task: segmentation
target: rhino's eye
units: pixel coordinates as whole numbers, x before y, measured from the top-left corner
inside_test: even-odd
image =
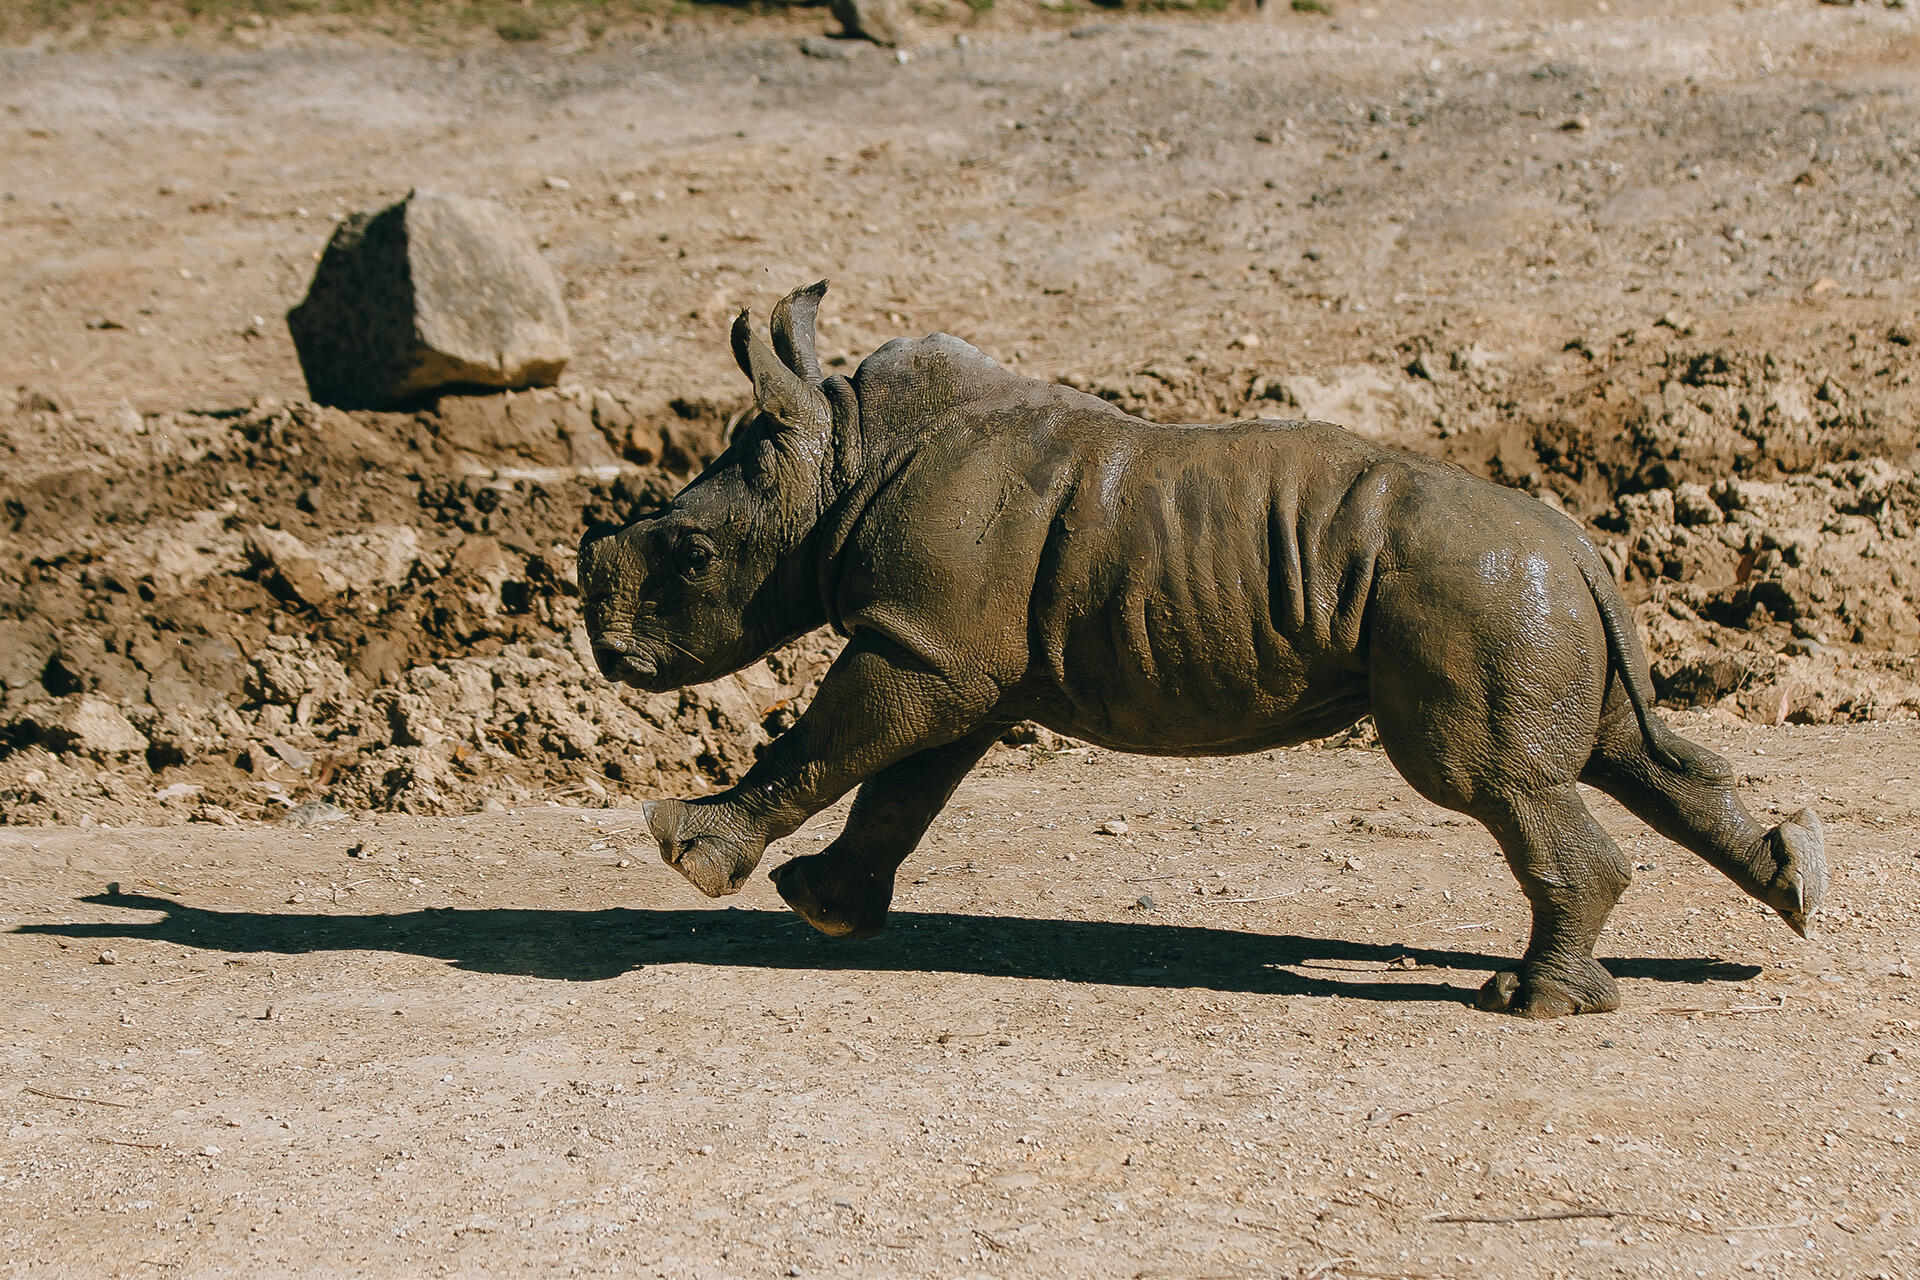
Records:
[[[710,567],[715,554],[712,546],[703,539],[689,539],[680,545],[677,551],[677,558],[683,575],[693,577],[702,574]]]

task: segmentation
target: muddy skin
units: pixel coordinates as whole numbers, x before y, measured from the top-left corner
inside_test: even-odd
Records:
[[[734,788],[696,801],[655,801],[647,818],[666,860],[709,896],[737,891],[770,845],[855,787],[862,788],[840,839],[774,873],[782,897],[823,933],[864,938],[883,927],[895,873],[962,778],[1006,725],[1024,719],[1117,750],[1176,756],[1248,753],[1324,737],[1371,713],[1390,761],[1423,797],[1478,820],[1494,835],[1532,907],[1533,929],[1520,964],[1486,983],[1480,1007],[1539,1018],[1617,1009],[1618,985],[1593,956],[1594,943],[1630,878],[1630,865],[1585,807],[1576,783],[1592,784],[1713,865],[1803,934],[1827,882],[1819,820],[1805,811],[1767,831],[1742,806],[1725,763],[1657,718],[1644,650],[1612,578],[1577,524],[1528,496],[1314,421],[1171,427],[1131,417],[1093,396],[1014,374],[947,334],[885,343],[848,378],[823,378],[813,343],[822,283],[787,296],[771,315],[771,346],[741,315],[733,330],[734,355],[754,386],[759,414],[714,464],[659,513],[582,545],[579,565],[590,637],[603,673],[647,690],[711,681],[822,625],[849,638],[811,707]]]

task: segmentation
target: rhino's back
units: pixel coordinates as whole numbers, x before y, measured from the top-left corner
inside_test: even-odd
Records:
[[[965,427],[966,423],[1018,405],[1025,413],[1051,403],[1074,404],[1085,412],[1117,417],[1119,412],[1096,398],[1008,370],[965,341],[941,332],[918,339],[892,339],[862,361],[852,380],[860,404],[863,431],[874,444]]]

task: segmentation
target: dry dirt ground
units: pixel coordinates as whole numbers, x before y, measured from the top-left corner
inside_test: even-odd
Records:
[[[1760,728],[1693,713],[1682,727],[1729,755],[1770,809],[1822,808],[1837,874],[1818,940],[1804,944],[1706,868],[1608,806],[1604,820],[1636,862],[1636,882],[1601,947],[1627,999],[1621,1014],[1534,1024],[1475,1012],[1471,996],[1524,930],[1524,903],[1483,832],[1414,798],[1375,750],[1312,748],[1216,763],[1008,751],[969,781],[907,874],[890,933],[869,944],[834,944],[789,915],[763,878],[726,906],[705,903],[656,859],[631,810],[547,807],[465,818],[347,820],[315,830],[2,831],[0,956],[10,983],[0,1263],[9,1275],[1272,1276],[1913,1276],[1920,1265],[1914,1130],[1920,903],[1911,835],[1920,751],[1896,726]],[[793,842],[815,848],[839,827],[840,812],[816,818]]]
[[[0,1103],[0,1272],[10,1275],[421,1275],[1381,1277],[1920,1275],[1920,1195],[1914,1157],[1919,593],[1920,24],[1883,5],[1461,2],[1190,19],[1000,7],[990,19],[924,15],[907,56],[802,40],[821,12],[427,48],[285,22],[143,43],[77,33],[0,53],[0,960],[10,988]],[[814,939],[760,881],[729,905],[706,904],[652,857],[631,801],[726,782],[805,697],[819,647],[681,699],[625,699],[577,663],[567,549],[584,524],[658,495],[699,464],[744,396],[723,342],[730,310],[824,275],[835,281],[822,345],[855,360],[887,337],[944,328],[1021,367],[1171,420],[1312,414],[1464,463],[1583,517],[1638,605],[1662,695],[1687,731],[1728,754],[1767,809],[1824,814],[1836,878],[1818,941],[1803,944],[1691,858],[1605,808],[1639,873],[1601,949],[1624,983],[1622,1014],[1535,1025],[1474,1013],[1470,992],[1521,943],[1523,903],[1483,833],[1414,799],[1365,741],[1225,762],[1148,762],[1053,742],[1005,751],[968,783],[909,870],[893,932],[870,945]],[[307,406],[283,324],[336,217],[416,185],[498,196],[529,219],[567,283],[577,355],[562,394],[357,416]]]

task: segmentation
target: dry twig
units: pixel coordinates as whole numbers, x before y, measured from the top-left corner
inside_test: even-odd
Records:
[[[110,1100],[56,1093],[30,1086],[23,1086],[23,1092],[48,1099],[130,1109],[133,1104]]]
[[[1607,1209],[1576,1209],[1571,1210],[1503,1215],[1479,1215],[1459,1214],[1429,1215],[1423,1220],[1430,1223],[1483,1224],[1510,1224],[1579,1219],[1607,1219],[1645,1216],[1630,1211]]]
[[[1390,1124],[1398,1119],[1407,1118],[1429,1113],[1449,1104],[1450,1100],[1442,1100],[1424,1107],[1389,1111],[1383,1109],[1377,1110],[1369,1119],[1366,1127],[1377,1127]]]

